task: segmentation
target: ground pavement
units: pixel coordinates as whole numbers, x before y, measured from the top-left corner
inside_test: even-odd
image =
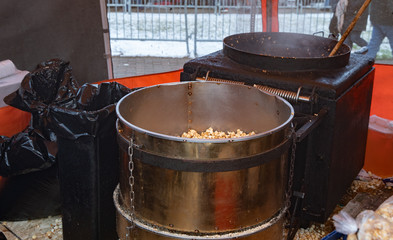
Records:
[[[112,57],[113,66],[114,78],[119,78],[126,77],[143,75],[155,73],[159,73],[172,71],[182,69],[184,64],[191,59],[189,58],[175,58],[153,57]]]

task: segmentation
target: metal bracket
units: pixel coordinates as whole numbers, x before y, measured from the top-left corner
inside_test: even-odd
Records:
[[[320,124],[323,118],[327,113],[329,111],[325,108],[323,108],[318,112],[320,113],[313,115],[315,116],[310,117],[309,121],[307,122],[300,128],[296,131],[296,140],[297,142],[301,142],[304,138],[308,136],[308,134]]]
[[[289,228],[287,236],[287,240],[291,240],[294,239],[295,236],[298,229],[299,229],[299,225],[295,223],[296,215],[296,211],[299,205],[299,203],[300,199],[304,199],[305,195],[305,193],[304,192],[294,191],[293,193],[293,197],[296,197],[295,203],[292,212],[289,227],[287,228]]]

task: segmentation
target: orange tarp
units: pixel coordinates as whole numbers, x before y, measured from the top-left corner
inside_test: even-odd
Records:
[[[384,125],[388,122],[383,120],[384,124],[375,122],[370,124],[367,141],[365,157],[364,169],[384,178],[393,176],[393,164],[392,160],[393,152],[393,135],[389,133],[387,125]],[[393,120],[393,65],[375,65],[375,77],[370,115],[376,115],[381,118],[387,120]]]
[[[164,73],[152,74],[140,76],[121,78],[119,78],[111,80],[101,81],[104,82],[111,82],[115,81],[131,89],[135,88],[144,87],[160,84],[172,82],[179,82],[180,80],[180,74],[183,70],[178,70],[176,71],[166,72]]]
[[[375,64],[375,75],[373,91],[371,108],[370,115],[376,115],[382,118],[393,120],[393,65]]]
[[[10,137],[17,133],[21,132],[22,131],[28,126],[30,119],[31,114],[12,107],[11,106],[8,106],[0,108],[0,135],[2,136],[6,136]]]
[[[375,72],[375,76],[372,100],[370,116],[374,114],[380,117],[393,120],[393,66],[389,65],[375,64],[376,71]],[[23,130],[28,125],[30,117],[30,114],[8,106],[0,108],[0,136],[11,136]],[[183,70],[178,70],[176,71],[132,77],[131,77],[108,80],[101,82],[108,82],[115,81],[129,88],[136,88],[171,82],[176,82],[180,81],[180,74]]]
[[[375,69],[376,67],[372,101],[370,115],[377,115],[380,117],[393,120],[393,66],[389,65],[375,64]],[[30,114],[19,110],[9,106],[0,108],[0,135],[5,136],[11,136],[23,130],[28,125],[30,117]],[[178,82],[180,78],[181,69],[176,71],[162,73],[115,79],[103,81],[101,82],[108,82],[115,81],[129,88],[136,88],[171,82]]]

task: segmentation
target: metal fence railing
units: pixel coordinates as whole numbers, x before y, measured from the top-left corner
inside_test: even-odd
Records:
[[[184,43],[187,49],[189,55],[191,46],[196,57],[198,44],[209,42],[221,42],[224,37],[232,34],[257,31],[262,31],[262,20],[261,1],[257,0],[107,0],[107,9],[111,40],[134,40],[157,41],[171,41]],[[327,37],[329,30],[329,24],[333,14],[330,4],[330,0],[279,0],[278,16],[279,20],[279,31],[309,34],[318,34]],[[361,34],[367,41],[371,38],[371,24],[369,23],[366,30]],[[386,38],[383,44],[388,45]]]
[[[192,38],[194,45],[194,53],[196,56],[198,42],[221,42],[226,36],[239,33],[249,32],[262,31],[261,8],[260,2],[252,1],[226,0],[216,1],[214,6],[207,3],[210,1],[199,1],[199,4],[193,6],[193,21],[190,21],[190,28],[193,29],[192,34]]]
[[[159,41],[164,41],[185,42],[187,49],[187,53],[189,53],[188,36],[189,38],[187,19],[188,21],[187,12],[188,5],[187,0],[182,1],[178,0],[169,0],[165,1],[153,0],[109,0],[107,6],[108,20],[110,27],[110,37],[114,40],[136,40]]]

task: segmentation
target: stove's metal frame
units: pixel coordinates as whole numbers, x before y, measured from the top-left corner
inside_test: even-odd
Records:
[[[263,89],[282,96],[291,102],[295,110],[296,115],[294,121],[298,123],[297,133],[299,137],[296,150],[294,190],[293,206],[296,204],[299,208],[294,210],[301,222],[325,222],[341,199],[363,166],[366,142],[374,76],[373,62],[363,58],[363,56],[351,56],[350,65],[338,70],[326,71],[319,75],[315,71],[303,72],[285,73],[273,73],[237,64],[233,64],[240,70],[232,70],[226,74],[224,65],[232,62],[218,52],[203,57],[199,60],[195,59],[185,64],[181,76],[181,81],[202,80],[222,81],[250,85],[263,85]],[[327,75],[330,79],[335,78],[334,74],[347,74],[349,80],[338,87],[332,83],[332,88],[322,86],[318,83],[310,87],[310,80],[307,84],[301,79],[297,80],[298,77],[309,76],[322,78],[323,73]],[[351,70],[352,66],[362,65],[355,70]],[[247,70],[252,74],[247,76]],[[325,79],[319,80],[324,84]]]

